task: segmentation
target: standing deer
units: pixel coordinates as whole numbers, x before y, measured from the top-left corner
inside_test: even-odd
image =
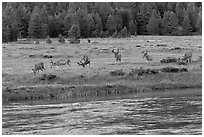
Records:
[[[113,48],[112,53],[114,53],[116,60],[116,62],[119,61],[121,62],[122,55],[120,53],[119,55],[119,50],[118,48],[116,52]]]
[[[150,61],[153,61],[153,57],[149,55],[147,51],[142,51],[143,55],[143,58],[147,58],[146,59],[148,62]]]
[[[35,64],[34,69],[32,69],[34,73],[35,76],[37,71],[39,74],[39,70],[43,71],[44,69],[45,71],[44,64],[45,63],[41,62],[37,64]]]
[[[47,36],[46,43],[52,43],[52,41],[49,36]]]

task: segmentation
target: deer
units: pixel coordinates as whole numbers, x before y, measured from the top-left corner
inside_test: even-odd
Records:
[[[84,67],[89,64],[90,67],[90,62],[91,64],[89,57],[85,55],[86,56],[82,56],[84,57],[78,62],[77,63],[78,65],[82,65]]]
[[[192,52],[186,52],[183,57],[182,60],[188,62],[192,62]]]
[[[34,69],[31,70],[35,73],[33,74],[36,75],[37,71],[39,74],[39,70],[43,71],[44,69],[45,71],[44,64],[45,63],[41,62],[39,63],[34,65]]]
[[[116,60],[116,62],[119,61],[121,62],[122,55],[120,53],[119,55],[119,51],[118,47],[116,52],[113,48],[112,53],[114,53]]]
[[[64,35],[63,37],[60,33],[59,35],[58,40],[60,43],[65,43],[65,42]]]
[[[67,61],[63,60],[59,60],[55,62],[53,62],[53,60],[50,61],[51,65],[51,69],[53,66],[57,66],[58,69],[59,66],[66,65],[70,65],[71,60],[69,59],[65,60]]]
[[[52,41],[49,36],[47,36],[46,43],[52,43]]]
[[[142,51],[143,55],[143,57],[144,59],[145,57],[148,62],[153,61],[153,57],[149,55],[147,51]]]

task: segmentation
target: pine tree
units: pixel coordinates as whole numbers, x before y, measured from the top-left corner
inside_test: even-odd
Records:
[[[92,14],[88,14],[87,16],[87,20],[89,24],[89,30],[88,37],[90,37],[92,33],[92,31],[96,30],[95,29],[95,25],[94,20]]]
[[[130,22],[129,20],[129,31],[132,36],[133,34],[134,36],[135,32],[137,32],[137,28],[136,25],[132,19]]]
[[[9,42],[10,40],[9,41],[10,31],[9,24],[9,20],[8,16],[6,12],[7,11],[5,7],[5,10],[3,10],[2,15],[2,42],[4,43],[5,42]]]
[[[173,11],[173,7],[171,2],[168,2],[167,9],[169,11]]]
[[[169,23],[170,23],[171,31],[172,36],[173,35],[177,35],[178,31],[178,19],[175,13],[174,12],[170,12]]]
[[[73,24],[71,28],[68,32],[70,38],[80,38],[80,32],[79,25],[75,24]]]
[[[45,38],[46,34],[45,31],[45,27],[43,23],[42,22],[40,14],[40,10],[38,6],[35,6],[33,12],[32,12],[29,24],[29,29],[28,27],[29,33],[29,35],[33,38]]]
[[[106,31],[106,27],[105,29],[106,26],[106,22],[108,17],[112,12],[112,9],[110,3],[106,2],[102,2],[104,3],[100,3],[99,14],[101,18],[103,29],[105,31]]]
[[[167,11],[169,12],[165,12],[163,18],[161,20],[161,26],[160,30],[162,35],[171,35],[171,29],[170,20],[169,20],[171,12]]]
[[[111,35],[115,32],[117,25],[115,21],[115,20],[112,15],[109,15],[106,23],[106,27],[110,35]]]
[[[123,25],[123,22],[121,14],[120,15],[119,11],[115,11],[113,14],[113,16],[117,25],[117,30],[118,32],[122,30],[123,26],[122,28]]]
[[[28,29],[27,29],[29,25],[29,22],[30,16],[26,8],[23,4],[19,4],[21,5],[15,10],[17,10],[16,13],[16,21],[18,25],[18,37],[26,38],[28,35]]]
[[[64,19],[63,23],[64,27],[63,30],[64,28],[64,32],[67,36],[68,34],[68,32],[71,28],[73,24],[78,24],[78,19],[76,14],[68,13],[67,14]]]
[[[190,23],[190,19],[189,19],[188,15],[185,15],[184,19],[182,23],[183,35],[190,35],[192,28]]]
[[[196,28],[198,33],[201,34],[202,34],[202,11],[201,9],[198,15],[198,18],[196,24]]]
[[[9,40],[9,36],[10,36],[10,29],[9,29],[9,26],[3,23],[3,19],[2,19],[2,41],[3,43],[9,42],[10,40]],[[3,17],[2,17],[3,18]]]
[[[95,34],[96,32],[98,36],[99,35],[102,29],[102,22],[100,17],[98,13],[94,13],[93,15],[93,19],[95,24]]]
[[[187,13],[190,20],[190,23],[192,28],[192,32],[195,32],[196,30],[196,25],[197,17],[198,13],[197,15],[198,8],[194,5],[196,4],[192,2],[190,4],[189,2],[187,6],[186,13]]]
[[[184,17],[185,10],[181,2],[179,2],[176,4],[175,11],[175,12],[178,18],[178,24],[181,25],[183,21]]]
[[[80,30],[81,36],[85,38],[89,37],[90,31],[90,26],[87,16],[85,16],[85,18],[84,16],[80,25]]]
[[[160,30],[159,26],[160,22],[160,17],[158,12],[154,9],[152,12],[152,14],[150,18],[147,26],[147,31],[148,29],[149,34],[155,35],[159,35],[159,28]]]
[[[3,40],[4,42],[15,41],[17,40],[18,34],[18,25],[16,20],[16,16],[14,8],[9,4],[8,3],[2,13],[2,27],[3,33],[2,31]]]
[[[128,36],[128,32],[126,27],[124,27],[121,31],[121,33],[120,33],[122,37],[127,37]]]

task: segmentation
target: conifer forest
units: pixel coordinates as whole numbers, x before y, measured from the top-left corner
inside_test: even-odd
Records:
[[[127,37],[131,35],[155,35],[172,36],[195,35],[202,35],[202,2],[101,2],[30,2],[2,2],[2,41],[5,42],[15,41],[19,38],[45,38],[48,36],[52,38],[58,37],[60,35],[70,38],[71,37],[83,38],[106,37]]]

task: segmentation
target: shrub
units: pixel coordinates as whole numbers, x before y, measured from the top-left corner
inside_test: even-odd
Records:
[[[120,33],[121,37],[128,37],[128,35],[127,28],[125,26],[121,31]]]
[[[125,74],[125,73],[122,69],[118,69],[118,70],[111,71],[110,74],[112,76],[124,76]]]

